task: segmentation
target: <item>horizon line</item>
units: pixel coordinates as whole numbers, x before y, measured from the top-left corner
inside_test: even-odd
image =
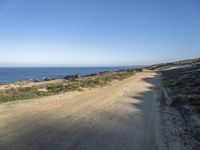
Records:
[[[0,68],[103,68],[118,67],[141,67],[150,66],[148,65],[118,65],[120,66],[116,65],[114,66],[0,66]]]

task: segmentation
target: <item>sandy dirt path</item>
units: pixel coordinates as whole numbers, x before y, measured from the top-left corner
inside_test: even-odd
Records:
[[[155,72],[146,71],[144,72],[138,73],[132,77],[123,81],[116,82],[109,86],[81,92],[75,92],[37,99],[37,100],[22,101],[2,104],[0,106],[0,150],[152,150],[161,149],[160,134],[160,124],[159,101],[156,89],[157,79]]]

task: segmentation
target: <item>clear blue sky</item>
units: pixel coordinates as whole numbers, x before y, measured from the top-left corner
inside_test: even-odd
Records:
[[[0,66],[104,66],[139,65],[149,64],[187,58],[200,57],[200,0],[0,0]]]

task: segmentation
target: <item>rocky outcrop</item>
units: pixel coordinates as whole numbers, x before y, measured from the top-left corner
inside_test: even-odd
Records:
[[[77,74],[75,75],[68,75],[63,78],[66,80],[74,80],[82,77],[80,76],[82,75]]]

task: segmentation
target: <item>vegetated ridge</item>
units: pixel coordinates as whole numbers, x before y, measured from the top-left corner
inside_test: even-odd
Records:
[[[191,59],[173,62],[168,63],[156,64],[149,67],[151,69],[160,72],[161,76],[161,81],[163,85],[166,89],[172,100],[170,105],[178,110],[181,114],[184,119],[186,124],[190,127],[190,131],[188,132],[192,132],[195,138],[199,141],[200,141],[200,58],[195,58],[197,59]]]

